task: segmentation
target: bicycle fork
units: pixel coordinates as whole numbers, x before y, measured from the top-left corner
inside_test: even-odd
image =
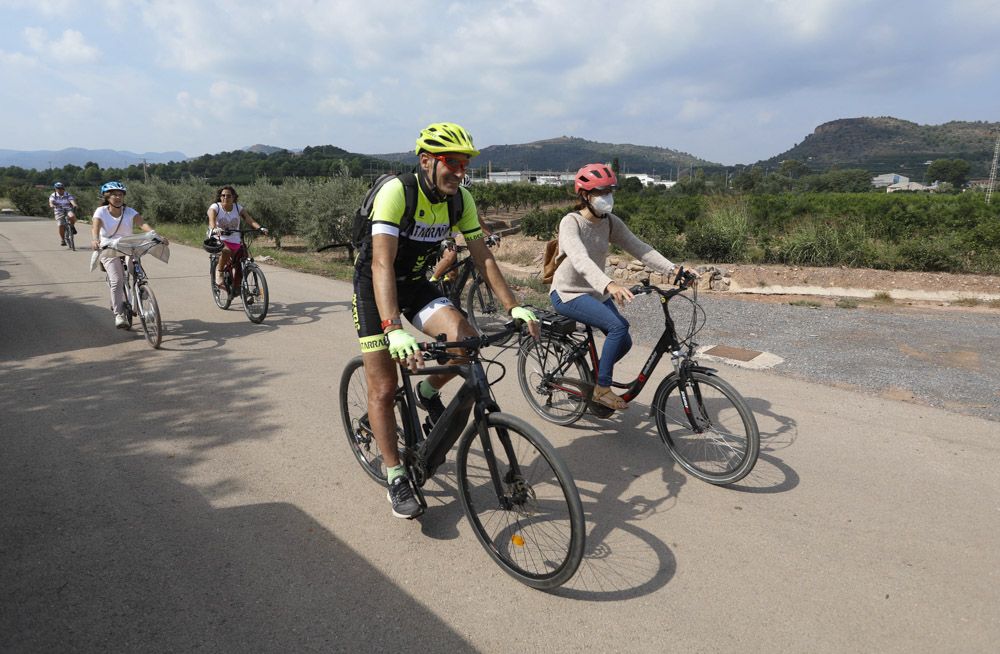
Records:
[[[684,413],[693,431],[699,434],[704,432],[706,427],[711,427],[710,422],[704,410],[703,400],[697,382],[693,381],[689,373],[690,361],[684,357],[680,351],[673,351],[671,357],[673,366],[678,379],[677,387]],[[694,394],[700,416],[696,416],[692,409],[688,390],[689,386]],[[702,422],[706,423],[704,428]]]

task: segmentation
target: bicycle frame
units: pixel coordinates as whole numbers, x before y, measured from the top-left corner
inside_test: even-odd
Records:
[[[406,462],[415,474],[412,480],[421,487],[432,476],[468,426],[470,412],[478,429],[492,467],[491,446],[487,441],[485,427],[485,415],[501,410],[494,398],[481,362],[477,358],[467,363],[429,366],[414,372],[404,368],[402,372],[403,382],[400,391],[404,395],[407,412],[404,426],[404,440],[407,450]],[[456,374],[463,378],[463,383],[425,438],[421,438],[423,432],[416,409],[417,403],[412,377],[442,374]],[[497,471],[491,470],[499,493]],[[513,457],[508,444],[504,444],[509,456]]]
[[[691,369],[695,369],[714,372],[714,369],[699,366],[691,359],[695,346],[693,342],[684,345],[678,340],[674,321],[670,315],[668,307],[669,300],[683,291],[687,287],[662,291],[654,287],[649,287],[659,294],[665,324],[664,330],[642,367],[636,378],[626,383],[612,382],[613,387],[625,389],[622,398],[627,402],[631,401],[641,393],[664,355],[670,353],[674,368],[670,374],[681,375]],[[553,377],[557,377],[565,373],[576,360],[586,361],[595,380],[599,366],[599,358],[593,333],[593,327],[584,323],[584,331],[567,335],[566,340],[574,343],[570,351],[561,357],[559,365],[553,372]],[[567,388],[562,390],[573,392],[580,392],[580,390]]]

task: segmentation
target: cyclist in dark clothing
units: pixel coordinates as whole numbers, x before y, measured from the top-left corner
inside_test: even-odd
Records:
[[[398,381],[395,365],[422,366],[417,340],[402,327],[401,316],[405,316],[410,324],[432,337],[443,333],[452,341],[477,335],[462,314],[426,278],[427,269],[434,262],[440,243],[451,235],[448,198],[462,192],[464,209],[455,227],[465,238],[470,255],[512,318],[525,321],[536,338],[540,328],[532,311],[520,306],[485,243],[473,197],[461,184],[470,159],[478,154],[470,135],[455,123],[435,123],[424,129],[416,140],[418,193],[413,220],[402,226],[405,209],[405,190],[399,178],[386,183],[375,196],[371,214],[371,237],[360,250],[355,263],[353,317],[360,342],[368,387],[368,417],[386,468],[393,516],[412,519],[423,513],[399,459],[393,403]],[[445,409],[437,391],[455,375],[430,375],[418,384],[418,399],[434,421]]]

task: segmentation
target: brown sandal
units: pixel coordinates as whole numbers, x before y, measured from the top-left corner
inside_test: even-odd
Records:
[[[628,403],[621,397],[612,392],[610,388],[601,389],[596,386],[592,398],[593,402],[614,410],[623,410],[628,408]]]

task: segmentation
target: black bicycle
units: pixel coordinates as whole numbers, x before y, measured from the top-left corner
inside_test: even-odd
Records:
[[[443,271],[436,282],[443,295],[449,299],[455,307],[463,310],[472,326],[481,334],[500,333],[509,319],[503,307],[498,301],[488,283],[476,267],[473,259],[468,256],[457,258],[455,262]],[[501,239],[499,235],[495,234],[485,237],[485,244],[491,248],[497,247]],[[458,254],[466,253],[468,248],[464,246],[453,245],[448,247]],[[511,333],[510,339],[516,334]],[[471,280],[471,285],[465,288]]]
[[[124,314],[127,324],[127,329],[131,329],[134,317],[138,316],[147,342],[155,349],[159,349],[162,339],[162,323],[157,301],[151,288],[144,268],[141,264],[141,257],[163,241],[155,237],[133,245],[122,239],[113,250],[121,253],[120,259],[123,264],[124,278],[123,282],[125,295]],[[102,250],[110,249],[110,246],[103,246]]]
[[[261,231],[259,228],[250,230],[222,230],[223,234],[239,233],[243,236],[241,246],[230,258],[223,272],[224,289],[219,288],[215,282],[215,273],[220,253],[210,253],[210,278],[213,298],[219,309],[228,309],[237,293],[241,296],[245,313],[250,321],[259,324],[266,318],[269,305],[269,297],[266,279],[263,272],[255,262],[249,249],[247,236]]]
[[[422,488],[445,461],[447,454],[457,442],[455,465],[461,504],[481,544],[500,567],[523,584],[540,589],[554,589],[572,578],[582,559],[585,537],[584,516],[579,494],[569,470],[546,439],[532,426],[517,417],[502,413],[493,395],[487,375],[480,349],[518,331],[512,324],[497,334],[450,342],[441,340],[421,344],[425,359],[439,363],[413,372],[403,368],[402,381],[395,395],[395,411],[401,458],[415,486],[418,502],[427,507]],[[367,383],[361,356],[348,361],[340,382],[340,408],[350,448],[367,475],[384,486],[387,473],[369,423]],[[434,427],[420,426],[412,377],[446,372],[459,374],[464,381]],[[502,368],[496,361],[485,360]]]
[[[705,313],[698,301],[695,276],[680,269],[674,281],[676,287],[665,291],[644,281],[629,290],[635,295],[657,293],[660,299],[665,323],[664,330],[637,377],[628,383],[613,383],[613,387],[625,389],[622,398],[629,402],[641,392],[663,356],[669,354],[674,368],[658,385],[650,408],[659,434],[672,458],[695,477],[714,484],[731,484],[743,478],[754,468],[759,452],[759,430],[753,414],[743,397],[713,369],[699,365],[693,356],[697,345],[693,339],[705,324]],[[579,332],[575,321],[551,312],[539,310],[543,336],[538,343],[526,339],[519,349],[517,370],[519,386],[532,409],[547,421],[562,425],[572,424],[588,411],[597,417],[606,418],[615,410],[591,400],[599,363],[592,327],[587,325]],[[690,323],[683,339],[679,339],[669,309],[669,302],[676,298],[687,300],[692,308]]]

